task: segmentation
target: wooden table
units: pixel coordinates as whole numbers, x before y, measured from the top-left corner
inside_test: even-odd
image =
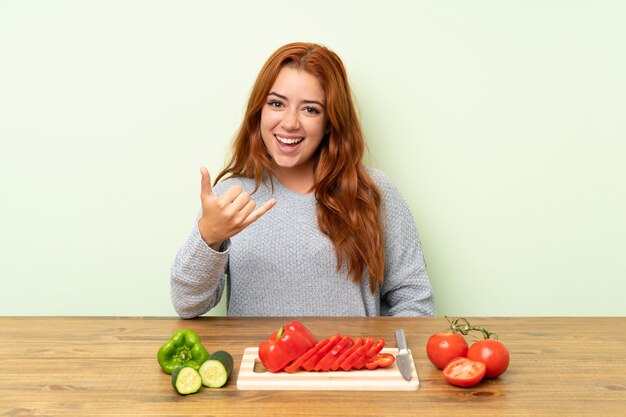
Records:
[[[191,416],[195,415],[288,416],[430,416],[626,416],[626,318],[474,318],[469,321],[497,332],[511,352],[511,364],[504,376],[467,389],[450,386],[426,358],[425,345],[430,335],[447,327],[444,317],[418,318],[299,318],[319,338],[336,333],[385,337],[389,346],[394,346],[393,329],[405,328],[420,379],[420,389],[416,391],[240,391],[235,385],[244,348],[257,345],[272,332],[293,318],[242,318],[210,317],[186,321],[175,318],[57,317],[0,317],[0,356],[2,371],[0,379],[0,416],[75,416],[128,415]],[[233,375],[226,387],[218,389],[203,388],[195,395],[179,396],[171,386],[170,377],[161,371],[156,360],[156,352],[173,332],[187,327],[196,331],[209,351],[221,349],[231,352],[235,360]]]

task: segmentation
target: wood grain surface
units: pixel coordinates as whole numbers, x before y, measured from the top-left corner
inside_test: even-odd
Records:
[[[626,416],[626,317],[602,318],[577,317],[565,318],[470,318],[473,323],[482,325],[498,333],[511,352],[510,369],[499,378],[465,389],[449,385],[426,358],[425,345],[430,335],[447,327],[443,317],[418,318],[381,317],[373,318],[299,318],[319,338],[334,334],[369,335],[386,338],[388,347],[394,347],[393,330],[404,327],[420,380],[420,389],[416,391],[272,391],[238,390],[236,384],[244,349],[258,344],[280,326],[294,318],[240,318],[210,317],[191,320],[172,318],[62,317],[0,317],[0,355],[3,373],[0,379],[0,416],[7,416],[196,416],[351,416]],[[227,350],[234,356],[235,366],[231,380],[221,389],[202,388],[196,395],[180,396],[172,389],[170,376],[162,372],[156,360],[156,352],[173,332],[182,328],[190,328],[196,331],[209,351]]]

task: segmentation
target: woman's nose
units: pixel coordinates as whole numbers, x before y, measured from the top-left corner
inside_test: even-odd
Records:
[[[300,126],[299,119],[299,115],[297,109],[289,109],[284,112],[284,116],[282,120],[282,124],[285,129],[292,130],[297,130]]]

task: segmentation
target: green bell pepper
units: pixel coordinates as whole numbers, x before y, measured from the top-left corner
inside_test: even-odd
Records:
[[[187,329],[183,329],[174,333],[168,341],[159,350],[157,354],[157,359],[159,364],[164,372],[171,374],[176,368],[186,366],[191,367],[197,370],[208,359],[209,354],[194,331]]]

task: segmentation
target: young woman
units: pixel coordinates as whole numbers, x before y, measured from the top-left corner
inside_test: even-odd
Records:
[[[212,188],[208,170],[201,168],[201,214],[187,241],[179,251],[171,269],[171,298],[177,313],[185,319],[204,314],[218,303],[228,281],[228,314],[235,316],[329,316],[434,315],[433,297],[415,224],[409,208],[398,190],[384,174],[362,164],[365,145],[344,66],[336,54],[323,46],[307,43],[292,43],[279,48],[264,64],[253,87],[242,125],[234,141],[232,156],[226,167],[217,177]]]

